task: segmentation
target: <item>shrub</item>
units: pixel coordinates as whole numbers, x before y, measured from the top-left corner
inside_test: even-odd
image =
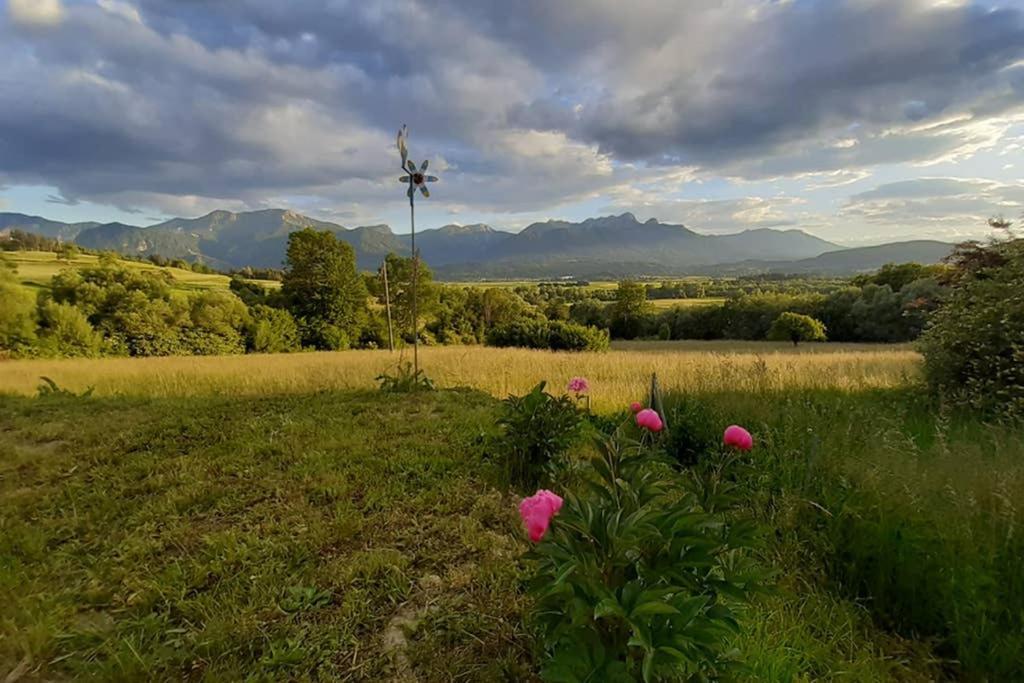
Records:
[[[488,346],[517,347],[573,351],[606,351],[610,343],[607,331],[570,322],[525,319],[512,322],[494,328],[489,331],[486,338]]]
[[[548,324],[548,348],[555,350],[578,351],[606,351],[609,346],[609,336],[607,331],[568,322],[555,321]]]
[[[247,306],[235,295],[228,292],[208,291],[190,297],[189,324],[182,332],[182,337],[191,353],[197,355],[219,355],[243,353],[245,349],[244,331],[252,323]]]
[[[695,481],[674,473],[665,461],[640,445],[609,439],[600,443],[600,453],[589,461],[590,483],[580,495],[569,494],[545,537],[527,557],[536,563],[530,591],[535,600],[534,614],[548,659],[541,674],[548,681],[704,680],[722,675],[734,666],[727,651],[728,638],[739,630],[735,609],[757,585],[762,576],[746,557],[754,542],[754,524],[735,520],[722,513],[732,504],[712,489],[697,491]],[[702,506],[701,499],[709,500],[711,506]]]
[[[13,276],[13,272],[4,261],[0,261],[0,351],[17,351],[32,344],[35,339],[35,299],[32,294],[17,283]]]
[[[542,381],[524,396],[509,396],[503,403],[503,412],[498,421],[503,430],[498,446],[503,462],[504,475],[509,484],[525,489],[530,488],[550,479],[555,461],[564,456],[581,435],[584,419],[573,399],[565,395],[556,397],[545,391],[546,383]]]
[[[103,336],[94,330],[83,313],[75,306],[45,300],[39,307],[40,328],[40,341],[45,350],[58,356],[96,356],[101,353],[103,345]]]
[[[291,314],[286,310],[260,304],[251,308],[251,321],[246,330],[248,349],[258,353],[278,353],[296,351],[301,348],[301,340],[298,326]]]
[[[922,338],[920,346],[925,358],[925,372],[929,383],[935,391],[955,401],[991,413],[1024,415],[1024,238],[987,246],[965,245],[953,256],[956,269],[951,291],[946,302],[934,315],[930,326]]]
[[[800,342],[825,341],[826,337],[825,325],[813,317],[793,312],[784,312],[775,319],[768,333],[767,338],[774,341],[791,341],[795,347]]]

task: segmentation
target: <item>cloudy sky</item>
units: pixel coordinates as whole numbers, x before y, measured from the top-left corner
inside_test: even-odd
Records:
[[[928,236],[949,240],[984,234],[984,219],[997,214],[1016,219],[1024,213],[1024,0],[628,0],[0,0],[0,126],[0,210],[40,214],[59,220],[115,220],[144,225],[172,215],[196,216],[216,208],[242,210],[282,206],[348,225],[386,222],[403,231],[406,211],[393,138],[400,123],[409,124],[411,157],[428,160],[441,178],[431,199],[420,204],[420,225],[485,222],[510,231],[547,218],[575,219],[627,211],[708,232],[733,232],[756,227],[796,227],[848,245]]]

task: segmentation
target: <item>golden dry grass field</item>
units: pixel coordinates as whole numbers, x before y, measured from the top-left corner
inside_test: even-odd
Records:
[[[832,344],[804,345],[795,349],[790,345],[760,342],[641,342],[618,344],[608,353],[574,353],[464,346],[421,348],[421,366],[440,387],[469,386],[499,397],[525,391],[541,380],[548,380],[559,390],[572,376],[583,375],[591,381],[594,409],[615,409],[635,399],[655,372],[666,389],[680,388],[695,391],[745,390],[770,392],[791,389],[838,389],[851,391],[901,386],[918,379],[920,358],[910,347]],[[95,394],[157,397],[207,395],[259,396],[374,387],[379,374],[394,369],[401,360],[411,360],[411,352],[354,351],[211,357],[123,358],[0,361],[0,393],[34,395],[43,375],[50,378],[63,388],[80,392],[94,386]]]

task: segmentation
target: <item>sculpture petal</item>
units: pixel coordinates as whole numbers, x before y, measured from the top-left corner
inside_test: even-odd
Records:
[[[420,190],[424,197],[425,197],[429,198],[430,194],[428,189],[426,185],[424,184],[425,185],[420,185]]]
[[[402,160],[402,166],[405,167],[408,154],[406,141],[407,137],[407,126],[403,124],[403,126],[399,129],[396,140],[397,147],[400,153]]]

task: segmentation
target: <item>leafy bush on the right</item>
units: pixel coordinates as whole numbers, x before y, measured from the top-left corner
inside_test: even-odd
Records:
[[[951,291],[945,303],[935,314],[920,343],[925,359],[925,373],[931,387],[945,397],[985,412],[1024,416],[1024,238],[984,245],[969,243],[961,245],[952,257]]]

